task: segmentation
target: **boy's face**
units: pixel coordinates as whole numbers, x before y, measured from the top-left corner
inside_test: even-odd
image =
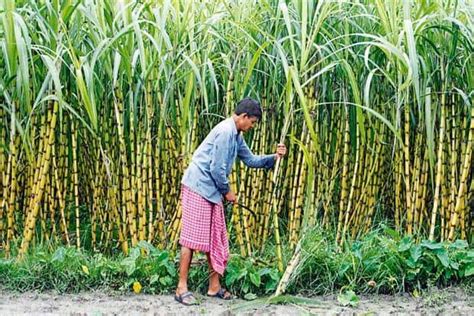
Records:
[[[254,127],[258,120],[256,117],[247,115],[248,114],[244,114],[242,117],[241,126],[240,125],[241,129],[242,132],[246,132],[248,131]]]

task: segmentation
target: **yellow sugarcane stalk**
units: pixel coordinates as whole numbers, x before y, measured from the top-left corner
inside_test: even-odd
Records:
[[[292,242],[293,240],[293,236],[295,233],[295,223],[297,192],[299,185],[300,176],[300,172],[302,165],[303,154],[300,149],[296,155],[296,160],[293,166],[293,172],[291,178],[293,179],[291,187],[291,191],[290,200],[291,202],[289,211],[289,237],[290,247],[293,248]]]
[[[14,237],[14,218],[15,204],[17,184],[17,149],[15,143],[15,138],[18,138],[15,133],[15,129],[13,128],[10,138],[10,160],[9,164],[10,170],[6,172],[9,179],[9,186],[8,186],[10,193],[8,196],[7,215],[7,231],[5,251],[8,257],[10,253],[10,244]]]
[[[53,143],[55,134],[55,130],[57,118],[58,107],[58,102],[54,101],[53,112],[49,132],[45,155],[43,158],[44,162],[41,169],[41,175],[38,184],[33,191],[35,195],[30,210],[29,215],[29,220],[27,220],[27,225],[24,230],[22,243],[19,252],[19,257],[24,256],[28,249],[33,235],[38,212],[40,207],[42,198],[44,193],[44,188],[46,181],[47,176],[50,166],[50,158],[52,147],[48,145]]]
[[[301,222],[302,218],[303,206],[304,194],[306,187],[306,174],[307,166],[304,155],[303,157],[302,168],[300,178],[302,180],[298,189],[297,192],[295,208],[296,208],[294,224],[293,229],[293,237],[291,247],[292,249],[296,245],[299,239]]]
[[[315,176],[313,181],[309,185],[309,189],[310,195],[308,199],[313,208],[310,212],[308,218],[308,224],[310,228],[315,225],[318,210],[320,207],[321,193],[322,185],[320,185],[321,179],[321,173],[317,172]],[[317,170],[320,165],[319,158],[316,154],[316,150],[314,148],[315,144],[313,140],[309,137],[309,152],[310,166],[314,169],[312,170]],[[316,133],[318,133],[318,129],[316,129]]]
[[[181,227],[181,220],[182,210],[181,203],[178,203],[177,208],[176,214],[176,218],[172,223],[172,230],[170,235],[171,245],[171,246],[174,251],[177,247],[177,246],[179,239],[179,235]]]
[[[41,208],[40,207],[39,217],[41,220],[40,224],[41,228],[40,233],[40,243],[44,243],[44,241],[48,242],[49,244],[50,240],[50,237],[47,231],[46,222],[48,215],[48,210],[49,198],[48,200],[49,193],[50,183],[49,185],[50,180],[48,176],[47,177],[45,187],[45,191],[43,199],[43,204]]]
[[[60,240],[58,238],[57,219],[56,221],[59,203],[57,194],[56,193],[56,182],[55,178],[54,171],[57,167],[54,167],[57,165],[56,148],[58,146],[53,146],[51,155],[52,155],[53,170],[50,171],[50,195],[49,199],[52,203],[50,205],[50,214],[51,228],[51,233],[56,243]]]
[[[395,212],[394,216],[395,222],[395,226],[400,232],[401,228],[401,217],[402,211],[401,213],[402,203],[402,180],[403,166],[402,161],[401,154],[400,150],[396,150],[395,153],[395,167],[394,165],[395,173]]]
[[[76,248],[80,248],[81,245],[80,240],[80,223],[79,200],[79,183],[78,174],[77,151],[77,130],[75,125],[74,120],[71,120],[72,152],[72,159],[73,175],[72,173],[73,181],[74,205],[75,213],[76,235]]]
[[[237,243],[238,243],[241,255],[244,256],[246,255],[246,250],[244,244],[244,239],[242,226],[241,224],[239,208],[234,208],[233,206],[231,221],[234,225],[236,229],[236,231]],[[230,178],[230,183],[231,191],[234,192],[238,192],[237,187],[237,172],[235,168],[232,171]],[[231,227],[229,224],[228,231]],[[229,233],[230,236],[230,230],[228,233]]]
[[[451,94],[450,103],[450,113],[449,117],[451,122],[450,127],[451,127],[450,134],[451,138],[446,150],[450,151],[449,156],[450,157],[449,164],[450,175],[449,180],[450,185],[449,204],[449,208],[447,214],[450,214],[447,217],[447,221],[451,220],[454,216],[456,199],[457,185],[457,153],[458,149],[456,135],[456,128],[455,107],[454,94]]]
[[[431,215],[430,229],[429,234],[429,240],[432,241],[434,240],[434,234],[436,222],[436,218],[438,209],[440,202],[440,193],[442,182],[443,157],[444,151],[443,149],[444,145],[444,136],[446,123],[445,118],[445,95],[444,92],[441,96],[441,111],[440,124],[438,146],[436,172],[435,190],[433,207]]]
[[[404,158],[405,186],[407,217],[407,229],[406,231],[408,235],[412,235],[413,231],[412,227],[413,221],[413,215],[411,205],[411,195],[412,197],[411,188],[411,175],[410,170],[411,168],[410,161],[410,110],[407,99],[405,103],[405,108],[404,112],[405,116],[404,121],[404,134],[405,136],[403,145],[404,151]]]
[[[350,229],[353,240],[359,232],[363,231],[364,227],[362,224],[364,219],[367,217],[369,200],[371,195],[372,174],[374,167],[374,153],[369,154],[366,148],[366,144],[361,144],[361,157],[360,161],[359,176],[357,180],[359,184],[358,189],[356,195],[356,202],[354,206],[354,212],[352,218],[349,222],[352,223]]]
[[[152,204],[153,196],[153,171],[152,148],[151,131],[151,127],[149,127],[146,144],[146,185],[147,191],[146,198],[146,202],[147,208],[149,212],[148,217],[149,215],[148,222],[148,235],[147,239],[151,244],[154,234],[154,227],[153,223],[154,215],[153,202]]]
[[[280,167],[281,159],[278,157],[276,161],[272,179],[273,186],[272,203],[272,211],[274,230],[276,247],[277,263],[279,271],[283,273],[283,262],[281,246],[280,239],[279,226],[277,212],[277,201],[278,201],[276,193],[278,184],[277,180],[278,172]]]
[[[134,215],[133,197],[131,183],[132,178],[129,171],[126,153],[126,149],[125,145],[123,125],[122,118],[123,120],[123,109],[122,98],[120,89],[116,88],[115,91],[116,101],[114,102],[115,112],[116,119],[118,124],[117,129],[119,141],[120,149],[120,155],[122,170],[123,180],[123,205],[125,209],[124,212],[126,215],[128,223],[128,227],[132,243],[132,248],[136,245],[138,240]]]
[[[469,175],[471,165],[472,147],[473,140],[474,136],[474,120],[471,119],[468,141],[466,146],[466,150],[463,161],[462,173],[461,174],[459,187],[457,191],[456,199],[456,203],[453,216],[450,222],[450,227],[449,231],[448,240],[452,241],[454,237],[455,230],[458,223],[458,219],[463,202],[466,197],[467,182]],[[474,106],[471,106],[471,118],[474,118]]]
[[[257,178],[258,188],[252,192],[252,203],[250,207],[254,210],[261,210],[261,215],[259,219],[255,219],[255,223],[257,232],[256,240],[255,244],[262,249],[265,242],[267,236],[266,227],[268,226],[269,218],[269,200],[271,197],[270,190],[264,190],[267,186],[264,177],[263,169],[259,169],[255,172],[257,173]],[[267,136],[266,129],[268,122],[269,117],[263,116],[262,121],[262,130],[260,148],[261,151],[265,151],[265,147],[267,140]],[[259,197],[258,192],[263,192],[265,193],[260,197],[261,203],[256,202]]]
[[[272,204],[272,194],[268,193],[262,198],[264,198],[263,211],[263,215],[261,221],[258,225],[262,228],[260,229],[259,230],[259,235],[261,236],[259,245],[262,252],[265,246],[267,238],[269,234],[269,228],[271,216]],[[267,188],[266,192],[271,192],[270,184],[266,183],[265,186]]]
[[[349,217],[351,213],[352,202],[356,185],[356,178],[359,171],[360,144],[360,135],[359,128],[360,128],[357,124],[356,129],[356,154],[354,167],[353,171],[353,175],[351,183],[350,191],[347,203],[347,207],[345,213],[345,219],[342,233],[340,241],[340,245],[342,245],[345,238],[347,228],[348,228],[349,221]]]
[[[41,163],[42,163],[46,144],[45,145],[46,137],[46,131],[47,127],[46,120],[46,116],[44,113],[41,117],[40,124],[40,133],[38,143],[38,155],[36,160],[34,161],[36,162],[34,170],[34,176],[33,187],[37,185],[38,180],[41,174]],[[50,122],[50,120],[47,121]]]
[[[136,202],[137,208],[136,207],[138,218],[138,240],[140,241],[145,240],[146,232],[146,222],[145,203],[146,198],[145,194],[146,186],[142,185],[144,184],[143,178],[146,177],[146,173],[142,172],[144,171],[143,165],[144,163],[144,151],[145,149],[143,145],[145,140],[143,138],[137,142],[137,151],[138,155],[136,161],[136,172],[135,186],[137,193],[137,198]]]
[[[414,225],[414,233],[420,236],[423,228],[421,220],[423,217],[423,210],[421,207],[422,202],[425,183],[425,165],[427,162],[427,150],[420,152],[415,162],[416,167],[413,173],[417,173],[417,179],[415,179],[414,194],[412,198],[413,200],[414,217],[413,221]],[[421,143],[417,146],[421,147],[422,145]]]
[[[323,170],[323,176],[325,184],[324,205],[323,226],[327,229],[329,228],[329,224],[330,216],[329,211],[332,197],[336,182],[336,178],[339,172],[339,168],[341,157],[343,151],[339,150],[336,150],[335,156],[332,162],[332,169],[328,164]],[[337,133],[336,140],[336,148],[340,148],[343,138],[343,134],[344,134],[344,143],[345,141],[345,133],[340,133]],[[329,153],[329,144],[326,144],[327,149],[326,152]],[[345,122],[343,121],[338,124],[345,124]],[[343,169],[345,164],[343,163]],[[339,216],[343,216],[340,213]],[[342,180],[341,178],[341,183],[343,183]],[[331,173],[329,172],[331,169]]]
[[[68,157],[66,140],[68,139],[66,132],[66,127],[67,121],[66,117],[63,117],[62,124],[60,131],[60,147],[58,167],[58,181],[62,182],[57,184],[61,192],[62,200],[64,207],[68,197],[69,192],[69,188],[68,183],[70,169],[69,166],[69,161]],[[62,215],[64,215],[64,219],[65,227],[63,228],[63,232],[66,232],[69,225],[69,215],[63,212],[67,211],[66,210],[65,207],[62,210]],[[69,238],[67,242],[69,246]]]
[[[92,180],[93,186],[93,199],[92,203],[91,226],[91,238],[92,248],[97,251],[97,221],[101,219],[100,214],[100,208],[98,204],[102,198],[101,193],[102,184],[103,185],[101,176],[102,168],[99,168],[100,154],[100,149],[97,149],[96,156],[96,162],[94,167],[95,179]],[[103,229],[100,230],[103,231]]]
[[[419,208],[418,210],[417,206],[417,201],[419,194],[420,189],[421,191],[421,163],[422,159],[420,156],[422,155],[421,151],[422,141],[422,134],[421,130],[418,130],[415,142],[414,165],[412,170],[413,178],[413,190],[411,196],[411,214],[413,214],[411,225],[413,226],[413,231],[416,235],[417,231],[417,220]]]
[[[380,178],[378,175],[380,168],[378,152],[377,151],[374,160],[374,167],[372,175],[370,179],[371,184],[369,190],[369,194],[367,206],[367,215],[365,229],[365,233],[368,233],[370,228],[372,224],[373,215],[375,212],[375,199],[376,193],[378,186],[378,182]],[[381,147],[381,143],[379,141],[376,147]]]
[[[466,194],[466,198],[461,208],[461,219],[460,223],[461,229],[461,239],[463,240],[467,240],[467,231],[469,223],[468,224],[469,217],[468,215],[470,210],[469,209],[469,203],[471,195],[472,189],[472,185],[474,181],[471,181],[471,188],[468,188]],[[461,158],[465,157],[466,153],[467,145],[465,141],[460,141],[461,151]],[[463,123],[462,124],[462,128],[463,130],[467,130],[468,125],[467,116],[468,115],[464,115]]]
[[[250,237],[250,233],[248,225],[248,218],[249,214],[248,210],[244,209],[242,209],[239,205],[238,207],[239,211],[242,215],[243,227],[243,233],[245,240],[245,244],[246,248],[245,250],[247,255],[250,256],[252,252],[251,247]],[[247,188],[251,186],[249,185],[244,185],[244,184],[247,179],[247,168],[244,167],[242,161],[240,164],[241,177],[240,175],[241,182],[238,194],[237,196],[240,197],[244,197],[245,195],[245,188]],[[244,199],[245,206],[246,205],[248,205],[245,201]]]
[[[304,194],[306,187],[306,175],[307,165],[306,158],[300,149],[301,159],[299,163],[300,167],[300,171],[298,188],[296,192],[295,201],[295,216],[293,226],[293,234],[292,239],[290,242],[290,246],[292,250],[297,243],[299,238],[299,231],[301,220],[301,216],[303,205]],[[305,143],[309,143],[310,135],[307,131],[305,134],[304,132],[301,139],[306,138]]]
[[[424,217],[428,218],[428,214],[426,208],[426,197],[428,189],[428,182],[429,166],[428,153],[426,150],[422,169],[422,175],[421,186],[422,190],[420,191],[420,195],[418,198],[417,205],[419,205],[418,209],[420,210],[419,215],[419,227],[422,228],[424,227],[423,222],[424,224]]]
[[[117,190],[115,185],[114,184],[110,190],[108,190],[110,202],[111,202],[111,207],[116,224],[119,238],[119,241],[121,245],[122,251],[124,254],[128,254],[128,242],[126,238],[125,231],[123,231],[123,225],[121,225],[121,216],[118,210],[119,210],[119,204],[117,201],[116,196],[118,195]]]
[[[471,179],[471,184],[470,186],[468,198],[469,202],[468,206],[468,210],[470,213],[470,226],[471,224],[470,231],[470,241],[473,242],[474,242],[474,196],[474,179]]]
[[[357,234],[358,234],[362,227],[361,223],[363,217],[366,212],[367,198],[368,200],[369,195],[367,192],[370,182],[369,176],[371,169],[371,156],[369,156],[367,152],[365,143],[360,143],[359,148],[359,166],[357,170],[356,179],[356,183],[354,189],[353,210],[349,220],[349,224],[352,238],[354,239]]]
[[[57,196],[60,213],[61,227],[63,233],[63,237],[69,247],[70,243],[68,232],[68,228],[67,226],[65,212],[66,208],[65,204],[65,200],[62,195],[61,185],[62,183],[59,179],[59,177],[58,172],[59,174],[58,168],[56,163],[56,159],[54,159],[55,155],[53,153],[53,172],[54,180],[56,188],[56,194]],[[55,148],[53,147],[52,151],[54,152]]]
[[[345,120],[344,143],[343,168],[340,182],[341,184],[341,191],[339,209],[338,223],[336,235],[336,243],[338,244],[342,241],[341,235],[343,227],[344,210],[346,209],[346,201],[349,195],[348,192],[348,174],[350,159],[349,160],[350,142],[350,135],[349,116],[347,107],[346,106]]]
[[[159,165],[160,149],[161,145],[160,141],[161,137],[158,137],[156,143],[154,147],[154,161],[155,165],[153,167],[155,174],[155,193],[156,209],[155,222],[153,230],[157,230],[160,242],[159,245],[162,250],[165,246],[166,234],[165,232],[163,206],[161,193],[165,184],[160,181],[161,178],[159,170]],[[160,120],[158,128],[158,136],[162,135],[163,127],[162,128],[163,120]]]
[[[272,184],[271,180],[269,181],[265,181],[265,186],[264,190],[268,192],[265,194],[263,204],[263,214],[262,218],[263,222],[258,225],[262,225],[262,237],[260,240],[260,249],[261,253],[263,253],[267,243],[267,239],[269,238],[271,232],[272,218],[272,204],[273,206],[272,199],[273,195],[272,190]]]
[[[4,194],[4,185],[6,185],[5,172],[6,172],[5,153],[4,147],[5,141],[5,132],[4,121],[6,124],[6,116],[4,115],[3,104],[4,102],[2,97],[0,97],[0,243],[4,242],[3,241],[4,229],[4,199],[6,198]]]

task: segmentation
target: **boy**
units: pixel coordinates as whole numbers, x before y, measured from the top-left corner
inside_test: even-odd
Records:
[[[284,144],[278,144],[276,154],[258,156],[253,155],[243,138],[242,133],[249,131],[262,116],[262,112],[259,102],[250,98],[245,98],[238,103],[233,115],[215,126],[194,153],[190,164],[183,175],[181,194],[182,216],[182,228],[180,238],[181,251],[179,281],[175,297],[177,301],[185,305],[196,305],[196,300],[192,293],[188,291],[187,282],[189,268],[192,258],[193,251],[206,252],[210,270],[208,296],[224,299],[231,299],[231,294],[221,287],[219,278],[223,275],[229,254],[228,243],[222,198],[232,203],[237,202],[237,196],[230,189],[228,178],[236,157],[240,158],[247,166],[254,168],[272,168],[277,158],[282,158],[286,153],[286,148]]]

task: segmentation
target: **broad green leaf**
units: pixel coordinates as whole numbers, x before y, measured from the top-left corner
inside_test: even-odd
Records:
[[[402,239],[398,247],[398,251],[401,252],[403,252],[409,250],[411,247],[413,242],[412,238],[407,236]]]
[[[250,273],[250,279],[253,284],[257,287],[259,287],[261,282],[260,274],[256,273]]]
[[[447,251],[444,249],[436,249],[433,251],[437,254],[436,255],[440,261],[443,266],[447,268],[450,264],[449,257]]]
[[[418,260],[422,255],[422,251],[423,251],[421,246],[419,245],[415,245],[410,248],[410,255],[414,262],[416,263]]]
[[[154,274],[154,275],[151,276],[150,281],[150,285],[151,285],[159,281],[159,275]]]
[[[452,248],[457,249],[465,249],[469,246],[467,242],[468,241],[458,239],[454,242],[449,244],[449,248],[452,249]]]
[[[170,276],[164,276],[159,279],[159,281],[162,285],[167,286],[171,285],[173,282],[173,281]]]
[[[474,263],[470,263],[470,265],[469,263],[464,271],[464,276],[467,277],[474,275]]]
[[[441,243],[437,243],[432,241],[427,240],[423,240],[420,244],[422,246],[429,249],[433,250],[438,249],[442,249],[443,247]]]

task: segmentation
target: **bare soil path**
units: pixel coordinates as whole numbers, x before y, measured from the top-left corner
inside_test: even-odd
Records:
[[[138,294],[117,295],[98,292],[92,292],[76,294],[32,293],[13,293],[0,291],[0,315],[207,315],[235,315],[239,314],[258,315],[306,315],[310,314],[325,315],[371,315],[378,314],[443,315],[474,315],[474,297],[459,288],[450,288],[442,290],[435,290],[418,298],[414,298],[408,295],[395,296],[373,295],[361,297],[358,307],[345,307],[340,304],[335,296],[320,296],[312,298],[320,303],[316,306],[278,305],[257,306],[242,311],[242,305],[245,301],[239,299],[228,302],[213,298],[198,296],[202,301],[199,306],[187,307],[175,302],[171,295],[150,295]]]

